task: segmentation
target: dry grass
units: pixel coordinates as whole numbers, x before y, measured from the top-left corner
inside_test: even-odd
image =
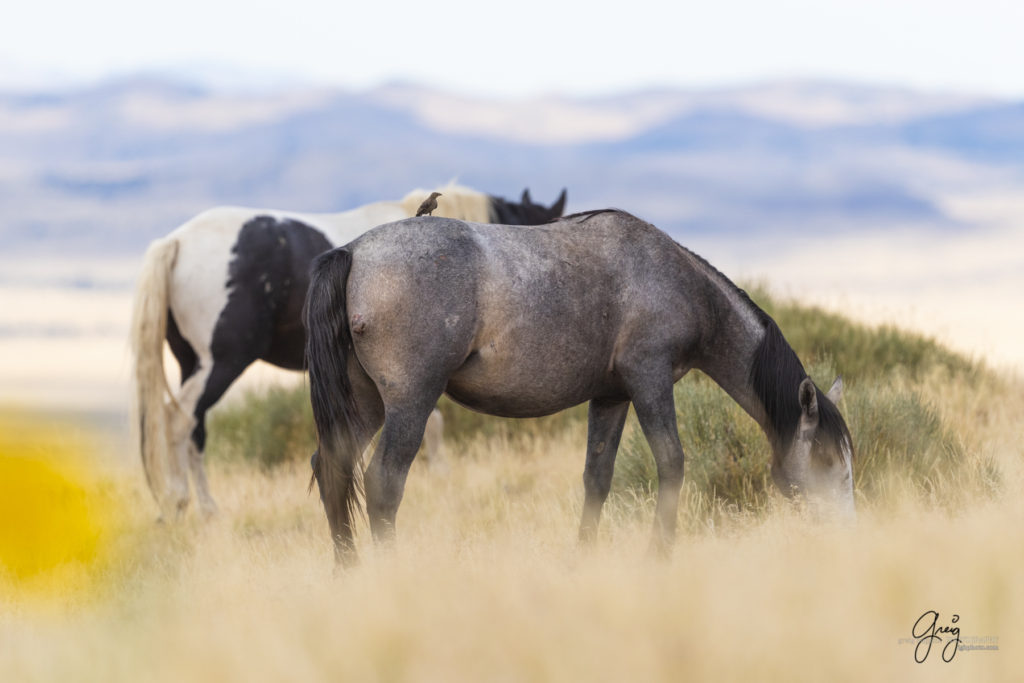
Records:
[[[859,523],[851,528],[812,525],[778,500],[758,515],[722,509],[708,516],[708,502],[691,486],[683,496],[682,534],[673,560],[661,564],[644,558],[652,507],[642,493],[622,492],[610,501],[597,549],[582,551],[573,543],[581,500],[583,429],[573,422],[553,435],[497,433],[469,439],[443,469],[415,463],[399,518],[400,543],[393,549],[374,549],[362,534],[364,562],[352,571],[334,572],[320,503],[306,492],[309,471],[300,464],[268,470],[231,460],[214,463],[210,477],[223,512],[214,522],[162,527],[152,524],[155,509],[135,468],[110,467],[104,495],[117,497],[126,514],[107,534],[117,551],[109,564],[81,570],[100,575],[99,589],[57,599],[11,595],[12,583],[0,585],[0,681],[357,680],[361,681],[954,680],[1020,680],[1024,673],[1020,620],[1024,610],[1024,500],[1024,453],[1018,441],[1024,391],[1016,384],[962,381],[936,376],[921,380],[934,396],[932,407],[957,431],[965,462],[922,499],[914,482],[895,473],[889,486],[861,501]],[[939,610],[942,624],[958,613],[962,638],[997,636],[999,652],[961,650],[947,665],[936,650],[920,665],[906,639],[916,618],[929,609]],[[976,492],[978,471],[997,467],[999,485],[987,497],[957,495],[959,490]]]

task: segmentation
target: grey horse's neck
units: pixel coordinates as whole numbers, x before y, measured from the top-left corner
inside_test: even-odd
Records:
[[[757,350],[766,331],[760,318],[736,311],[721,314],[724,319],[716,337],[709,345],[713,351],[706,354],[697,367],[719,384],[761,427],[770,440],[774,442],[776,435],[763,402],[751,380],[751,371]],[[719,349],[724,352],[715,353],[714,349]]]
[[[695,264],[708,278],[713,287],[711,292],[715,321],[715,334],[705,340],[704,352],[694,366],[709,376],[739,404],[761,427],[773,445],[778,438],[763,401],[752,381],[752,369],[758,351],[766,335],[770,318],[738,287],[724,275],[700,257],[681,246],[694,260]]]

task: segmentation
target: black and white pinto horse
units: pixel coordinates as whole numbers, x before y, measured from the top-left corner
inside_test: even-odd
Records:
[[[206,437],[205,414],[249,365],[259,359],[292,371],[304,369],[305,334],[301,318],[311,263],[316,255],[353,239],[374,226],[412,216],[428,192],[417,189],[398,201],[385,201],[334,214],[306,214],[221,206],[201,213],[149,247],[145,255],[135,297],[131,334],[135,363],[135,398],[143,466],[149,486],[165,518],[183,514],[189,502],[189,470],[203,515],[217,511],[206,479],[203,456]],[[533,203],[527,190],[518,204],[455,185],[440,188],[437,215],[482,222],[540,224],[562,215],[566,199],[565,190],[551,207]],[[164,339],[180,366],[182,384],[176,392],[170,389],[164,368]],[[440,413],[436,413],[427,447],[436,450],[440,443]]]
[[[773,448],[772,477],[781,490],[851,517],[854,513],[851,436],[835,404],[843,387],[838,380],[826,394],[815,386],[774,321],[719,271],[651,225],[621,211],[607,210],[573,215],[540,227],[514,228],[439,218],[412,218],[376,228],[351,243],[318,256],[314,264],[305,314],[310,392],[320,445],[312,463],[340,561],[354,562],[353,524],[363,483],[369,525],[375,540],[392,538],[407,475],[431,411],[442,392],[475,411],[507,417],[539,417],[589,400],[589,430],[583,479],[585,496],[579,534],[584,542],[593,539],[610,486],[616,454],[630,402],[655,458],[659,482],[652,548],[667,554],[675,535],[684,457],[677,430],[672,384],[697,367],[715,381],[761,426]],[[372,434],[383,428],[372,459],[363,475],[362,454]]]

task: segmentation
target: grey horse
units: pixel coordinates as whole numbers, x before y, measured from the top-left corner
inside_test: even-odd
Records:
[[[584,543],[593,540],[612,477],[615,458],[630,402],[655,458],[659,482],[651,550],[666,555],[673,545],[685,459],[677,431],[672,385],[694,367],[710,376],[762,427],[773,449],[772,478],[783,492],[826,504],[846,515],[854,515],[851,437],[835,404],[843,387],[839,379],[826,394],[815,386],[773,320],[718,270],[653,226],[625,212],[609,209],[572,215],[539,227],[511,227],[439,218],[413,218],[379,226],[345,246],[322,254],[314,262],[304,315],[311,400],[320,444],[311,461],[341,563],[357,560],[352,531],[362,484],[372,536],[378,541],[392,539],[406,478],[432,408],[442,393],[478,412],[507,417],[540,417],[589,400],[588,439],[583,479],[585,496],[579,534]],[[379,428],[383,431],[361,482],[362,452]]]

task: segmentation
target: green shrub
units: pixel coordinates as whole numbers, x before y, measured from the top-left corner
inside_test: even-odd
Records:
[[[935,411],[924,403],[918,393],[874,382],[860,387],[849,395],[842,408],[853,436],[857,455],[855,463],[855,488],[868,498],[877,497],[894,478],[903,479],[920,493],[931,493],[935,488],[937,481],[950,476],[964,461],[963,447]]]
[[[247,392],[239,401],[217,406],[208,417],[208,430],[207,453],[214,459],[253,462],[266,469],[282,463],[307,460],[316,448],[316,436],[307,386],[303,383],[293,387],[272,386],[264,390]]]
[[[676,413],[680,437],[686,459],[685,478],[697,489],[723,502],[743,506],[760,506],[767,483],[766,474],[771,451],[759,428],[726,393],[705,376],[694,373],[675,386]],[[631,417],[616,464],[613,491],[632,489],[632,493],[649,492],[656,489],[657,473],[649,446],[635,419]]]

